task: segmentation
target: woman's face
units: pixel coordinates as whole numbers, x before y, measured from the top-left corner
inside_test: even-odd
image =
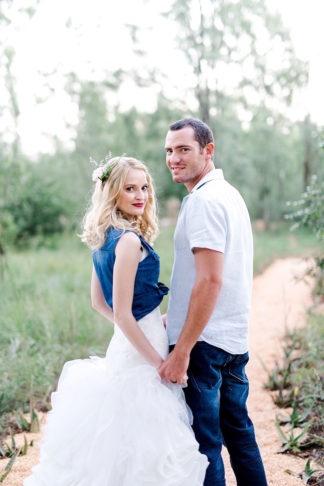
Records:
[[[131,216],[141,216],[143,212],[148,199],[148,184],[145,172],[140,169],[130,169],[127,174],[126,178],[117,203],[118,208],[125,214]]]

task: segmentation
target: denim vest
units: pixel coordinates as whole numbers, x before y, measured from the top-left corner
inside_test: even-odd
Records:
[[[132,306],[132,312],[136,320],[140,319],[151,312],[161,303],[163,296],[167,294],[169,289],[159,281],[160,265],[159,256],[149,244],[144,240],[142,236],[138,235],[142,245],[148,252],[147,256],[139,263],[135,279],[134,290],[134,294]],[[99,280],[103,293],[105,299],[108,305],[113,309],[112,294],[113,296],[113,271],[115,260],[115,248],[124,231],[112,227],[107,230],[105,243],[98,249],[93,251],[92,257],[97,276]]]

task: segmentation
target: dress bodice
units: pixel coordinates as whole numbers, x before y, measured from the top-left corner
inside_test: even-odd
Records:
[[[168,292],[168,288],[163,284],[159,282],[160,264],[159,257],[151,245],[148,244],[141,235],[138,235],[141,241],[142,246],[148,251],[147,256],[139,262],[134,285],[134,294],[132,308],[133,315],[137,321],[148,314],[160,304],[163,298]],[[103,245],[98,249],[93,251],[93,263],[107,304],[113,309],[113,303],[112,299],[113,291],[113,271],[115,260],[115,249],[120,238],[125,231],[114,228],[109,228],[106,235],[106,239]]]

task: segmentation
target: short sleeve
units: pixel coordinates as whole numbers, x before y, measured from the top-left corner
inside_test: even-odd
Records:
[[[211,200],[210,198],[196,197],[191,201],[187,208],[186,221],[186,231],[190,246],[191,252],[195,248],[205,248],[225,253],[227,227],[224,209],[219,201]]]

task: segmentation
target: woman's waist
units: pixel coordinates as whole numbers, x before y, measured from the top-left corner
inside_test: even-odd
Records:
[[[159,326],[162,324],[163,327],[163,323],[161,314],[159,306],[157,306],[151,311],[143,317],[136,322],[141,326],[144,325],[155,325]]]
[[[161,313],[159,307],[160,306],[157,306],[151,311],[147,313],[147,314],[136,321],[138,326],[144,331],[146,329],[153,329],[151,328],[157,329],[164,328]],[[122,331],[118,325],[115,321],[114,326],[114,333],[122,333],[123,335]]]
[[[168,339],[166,331],[163,324],[162,318],[159,307],[157,307],[143,317],[137,321],[137,324],[150,342],[157,351],[164,354],[168,352]],[[113,340],[117,341],[122,345],[127,347],[132,346],[123,332],[120,328],[116,322],[115,324]]]
[[[135,285],[134,294],[132,305],[132,311],[134,316],[137,321],[145,317],[152,312],[155,308],[159,306],[163,299],[164,295],[166,295],[169,289],[163,284],[159,282],[153,286],[149,286],[138,288],[137,289]]]

